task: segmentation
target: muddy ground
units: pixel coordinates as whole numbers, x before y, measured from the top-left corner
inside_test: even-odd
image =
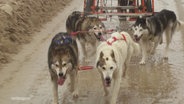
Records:
[[[52,104],[52,92],[50,80],[47,63],[47,55],[48,47],[53,36],[57,33],[61,31],[65,31],[65,21],[67,17],[72,11],[77,10],[82,10],[82,2],[78,2],[78,0],[73,0],[70,4],[65,7],[63,11],[59,12],[57,16],[53,17],[52,20],[39,29],[39,31],[30,35],[34,36],[29,44],[24,45],[18,54],[12,57],[13,61],[5,65],[0,71],[0,104]],[[128,69],[126,77],[127,78],[122,81],[117,104],[184,104],[184,64],[183,66],[184,60],[184,32],[180,32],[176,32],[174,36],[170,47],[169,54],[169,60],[165,62],[162,58],[163,49],[165,44],[159,46],[155,55],[149,57],[147,64],[143,66],[138,64],[139,58],[133,57]],[[66,85],[59,87],[60,103],[65,104],[103,104],[104,100],[102,87],[98,72],[94,69],[89,71],[80,71],[79,74],[79,91],[80,94],[78,99],[72,99],[71,94],[67,90]],[[179,19],[184,21],[184,17],[183,13],[184,7],[184,0],[156,0],[155,5],[156,12],[164,8],[169,9],[175,11]],[[113,18],[111,22],[106,23],[113,27],[118,26],[118,20]]]

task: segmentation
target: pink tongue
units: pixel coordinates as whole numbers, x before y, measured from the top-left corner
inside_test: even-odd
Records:
[[[63,84],[65,80],[64,78],[58,78],[58,82],[57,80],[58,85],[63,85]]]
[[[105,41],[104,37],[102,35],[100,38],[101,41]]]
[[[108,87],[110,87],[110,83],[109,85],[107,82],[105,82],[105,86]]]

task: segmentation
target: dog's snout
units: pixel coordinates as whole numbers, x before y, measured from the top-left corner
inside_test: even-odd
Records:
[[[106,87],[109,87],[111,83],[111,79],[108,75],[105,79],[105,83]]]
[[[110,77],[106,77],[105,79],[108,83],[109,82],[111,81]]]
[[[134,35],[135,38],[138,38],[138,35]]]
[[[59,76],[62,77],[63,77],[63,73],[59,73]]]
[[[103,34],[100,32],[97,34],[100,36]]]

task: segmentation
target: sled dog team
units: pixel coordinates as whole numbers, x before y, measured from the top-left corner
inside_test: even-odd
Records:
[[[66,79],[70,80],[69,88],[73,95],[73,97],[78,97],[78,81],[79,59],[79,50],[82,50],[84,55],[83,60],[82,58],[83,63],[88,62],[87,51],[85,47],[86,44],[91,44],[93,47],[93,52],[96,56],[95,67],[100,73],[104,90],[105,96],[109,98],[109,104],[116,104],[117,99],[121,80],[125,77],[127,68],[130,61],[132,55],[141,55],[139,54],[141,51],[142,57],[140,64],[145,64],[147,58],[149,53],[154,54],[158,45],[163,43],[163,33],[166,38],[166,46],[164,52],[164,58],[166,59],[168,58],[167,53],[168,55],[169,44],[171,43],[172,37],[175,31],[181,29],[183,22],[179,21],[173,11],[165,10],[165,9],[157,13],[152,16],[148,17],[137,18],[136,22],[132,26],[133,33],[133,37],[130,36],[130,34],[124,31],[112,33],[108,39],[104,40],[104,36],[106,33],[105,25],[98,18],[94,17],[87,17],[81,16],[81,12],[75,11],[69,15],[66,21],[66,28],[67,32],[60,32],[54,36],[50,45],[48,53],[48,63],[51,80],[53,87],[53,94],[54,98],[53,100],[54,104],[58,104],[58,85],[63,85]],[[150,50],[150,44],[154,46]],[[79,44],[82,47],[79,49]]]

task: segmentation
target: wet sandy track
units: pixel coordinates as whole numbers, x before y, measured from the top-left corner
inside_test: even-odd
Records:
[[[24,46],[22,50],[18,55],[14,56],[14,62],[7,64],[4,68],[0,70],[0,104],[51,104],[52,100],[52,93],[50,79],[48,71],[47,62],[47,53],[48,47],[52,38],[54,34],[60,31],[65,31],[65,22],[63,22],[72,11],[78,9],[78,10],[83,10],[76,5],[82,5],[82,3],[78,3],[77,0],[74,0],[68,7],[50,22],[44,26],[44,28],[39,32],[35,34],[37,34],[31,43]],[[159,46],[155,55],[149,58],[148,63],[144,66],[138,65],[138,60],[134,56],[130,64],[127,72],[126,79],[122,81],[121,88],[118,99],[118,104],[184,104],[184,64],[184,32],[177,32],[173,37],[169,52],[169,60],[167,61],[162,60],[162,51],[165,45],[165,44]],[[59,87],[60,95],[60,103],[62,102],[65,104],[103,104],[104,100],[102,87],[99,75],[96,70],[92,70],[88,71],[80,71],[79,74],[79,86],[80,94],[78,99],[72,99],[71,95],[67,90],[66,86]],[[166,0],[158,0],[155,4],[156,8],[156,12],[163,8],[174,10],[178,15],[180,20],[184,20],[183,10],[184,8],[184,0]]]

